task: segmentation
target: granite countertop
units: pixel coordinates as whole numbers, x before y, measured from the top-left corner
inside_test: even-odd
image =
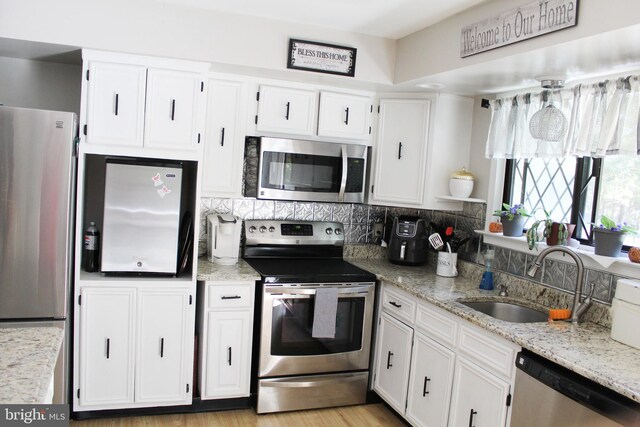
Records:
[[[432,267],[408,267],[394,265],[385,260],[371,259],[349,259],[348,261],[377,275],[380,280],[394,285],[403,290],[515,343],[556,363],[636,401],[640,402],[640,351],[610,339],[610,330],[594,323],[587,322],[574,325],[569,322],[513,323],[499,320],[474,310],[456,301],[461,298],[472,300],[498,296],[496,291],[485,291],[478,288],[479,282],[465,277],[449,278],[437,276]]]
[[[55,327],[28,327],[24,328],[6,328],[0,329],[0,404],[33,404],[44,403],[52,377],[64,334],[62,329]]]
[[[221,265],[212,263],[205,257],[198,258],[197,280],[202,281],[212,280],[222,281],[226,280],[231,281],[255,281],[261,279],[260,275],[243,259],[239,259],[237,263],[232,265]]]

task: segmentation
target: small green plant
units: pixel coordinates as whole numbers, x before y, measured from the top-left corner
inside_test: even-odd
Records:
[[[530,250],[534,248],[539,240],[539,232],[538,230],[541,225],[544,225],[543,238],[547,238],[551,236],[553,225],[556,221],[552,220],[548,212],[544,209],[545,218],[534,222],[527,231],[526,235],[528,246]],[[562,245],[566,244],[568,237],[568,229],[565,223],[558,222],[558,243]]]
[[[512,206],[506,203],[503,203],[503,210],[495,210],[493,213],[494,216],[498,216],[504,219],[513,220],[516,215],[519,215],[525,217],[529,217],[531,216],[526,208],[521,204],[516,204]]]

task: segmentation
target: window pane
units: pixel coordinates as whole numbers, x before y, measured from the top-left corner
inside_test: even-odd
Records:
[[[513,194],[511,204],[522,203],[532,212],[537,209],[535,217],[539,219],[544,218],[544,210],[550,213],[552,219],[563,222],[570,222],[576,166],[576,160],[572,158],[562,158],[556,159],[535,158],[515,160],[515,168]],[[534,221],[530,219],[527,225]]]
[[[603,214],[617,222],[625,222],[636,229],[640,229],[640,157],[634,156],[609,156],[603,159],[599,192],[597,214],[597,222]],[[627,235],[624,245],[635,246],[640,246],[640,236]]]

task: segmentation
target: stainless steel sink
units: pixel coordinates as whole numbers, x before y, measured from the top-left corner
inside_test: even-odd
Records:
[[[548,318],[548,314],[534,309],[513,303],[493,301],[469,302],[459,301],[464,305],[500,320],[517,323],[545,322]]]

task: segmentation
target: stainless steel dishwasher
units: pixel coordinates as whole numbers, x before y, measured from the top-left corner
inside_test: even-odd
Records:
[[[516,362],[517,370],[513,395],[511,427],[542,427],[551,426],[574,427],[598,427],[621,426],[627,427],[640,426],[640,404],[571,371],[532,353],[524,350],[517,355]]]

